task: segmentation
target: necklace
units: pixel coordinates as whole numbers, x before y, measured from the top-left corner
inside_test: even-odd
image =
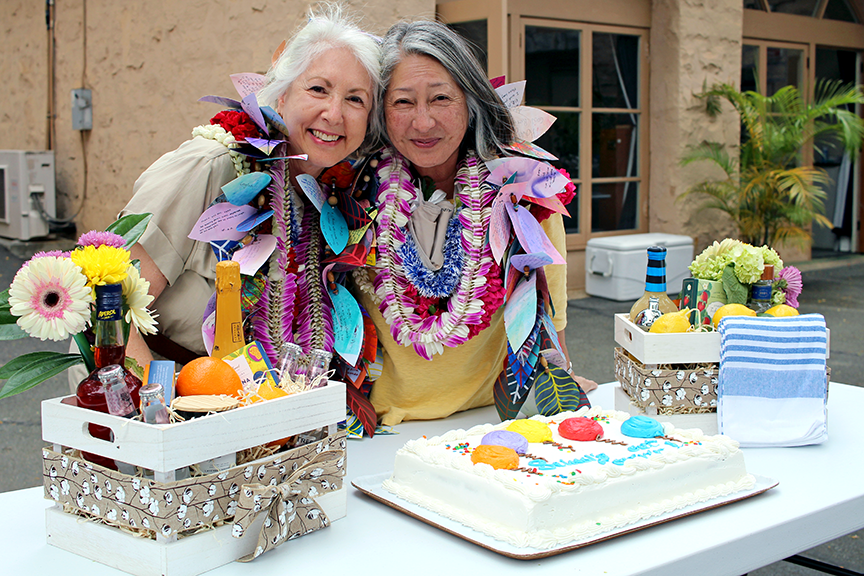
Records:
[[[443,353],[443,346],[456,347],[471,338],[471,327],[479,324],[492,315],[483,308],[488,289],[487,276],[493,267],[494,261],[486,236],[491,215],[491,205],[496,192],[486,180],[489,172],[473,151],[469,152],[457,171],[456,182],[457,196],[463,206],[457,217],[462,227],[461,241],[464,261],[457,288],[447,301],[447,310],[424,319],[416,313],[417,302],[405,293],[411,283],[406,277],[400,250],[406,241],[405,228],[409,219],[411,202],[416,198],[419,192],[413,183],[406,161],[397,151],[384,150],[378,169],[380,185],[378,197],[378,256],[381,269],[375,279],[374,288],[380,311],[391,328],[394,339],[402,345],[412,345],[421,357],[430,361],[433,355]]]

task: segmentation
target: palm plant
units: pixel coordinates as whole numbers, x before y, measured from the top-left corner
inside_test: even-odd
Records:
[[[802,164],[802,151],[813,144],[824,146],[840,145],[851,155],[860,148],[864,134],[864,120],[854,113],[854,105],[864,103],[862,87],[843,84],[837,81],[821,81],[816,84],[814,100],[808,103],[795,86],[786,86],[770,97],[751,91],[741,92],[729,84],[716,84],[698,96],[706,101],[706,112],[713,117],[720,113],[721,100],[727,100],[740,115],[743,132],[739,155],[731,155],[724,145],[714,142],[705,142],[689,147],[682,159],[682,165],[706,161],[722,169],[726,178],[703,181],[691,187],[681,198],[696,194],[705,198],[701,208],[721,210],[729,215],[737,226],[740,240],[758,246],[792,241],[804,246],[810,239],[809,226],[812,221],[830,227],[831,223],[823,214],[825,193],[819,186],[830,181],[825,171],[817,167]]]

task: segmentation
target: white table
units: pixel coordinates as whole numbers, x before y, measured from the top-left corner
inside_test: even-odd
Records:
[[[509,559],[420,522],[367,497],[348,484],[348,516],[327,528],[290,542],[248,564],[232,563],[207,574],[215,575],[253,575],[382,573],[387,574],[524,574],[529,567],[532,574],[639,575],[688,576],[739,575],[864,527],[864,462],[861,458],[864,435],[860,416],[864,401],[864,388],[831,383],[829,397],[829,440],[822,445],[796,448],[746,450],[747,467],[752,473],[777,479],[779,486],[759,496],[546,559],[527,561]],[[0,548],[4,574],[29,575],[61,571],[65,574],[116,575],[121,573],[46,544],[43,509],[49,506],[40,487],[0,494],[0,505],[4,518]],[[396,427],[401,434],[349,442],[347,480],[391,469],[395,451],[410,438],[497,420],[493,407],[458,414],[443,421],[411,422]],[[595,405],[612,407],[612,385],[605,385],[588,395]]]

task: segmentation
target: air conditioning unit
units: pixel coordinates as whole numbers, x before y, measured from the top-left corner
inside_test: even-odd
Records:
[[[54,152],[47,151],[0,150],[0,236],[24,241],[48,235],[50,226],[40,213],[40,204],[45,213],[53,219],[56,215]]]

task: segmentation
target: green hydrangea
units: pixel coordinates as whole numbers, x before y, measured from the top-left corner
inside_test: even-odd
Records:
[[[776,251],[767,246],[758,248],[740,241],[728,238],[720,242],[715,242],[698,255],[691,264],[689,269],[693,277],[710,280],[721,281],[723,271],[728,264],[734,264],[736,276],[741,284],[749,285],[761,278],[765,264],[773,264],[776,272],[783,268],[783,263]]]

